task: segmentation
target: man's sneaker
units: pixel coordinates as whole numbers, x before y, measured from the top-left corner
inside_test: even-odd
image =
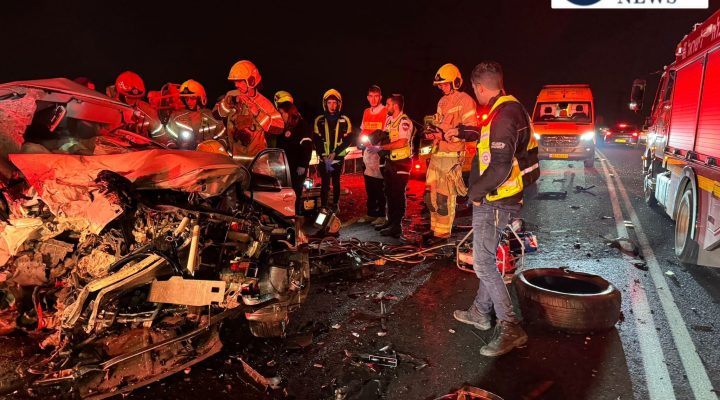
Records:
[[[527,342],[528,336],[522,328],[519,323],[513,323],[505,321],[500,321],[497,326],[496,334],[492,341],[480,349],[480,354],[489,357],[496,357],[507,353],[515,348],[523,345]]]
[[[377,231],[381,231],[385,229],[390,227],[392,225],[391,222],[390,222],[386,220],[385,223],[384,223],[380,225],[376,225],[374,229]]]
[[[371,225],[375,226],[379,226],[385,224],[387,221],[388,220],[384,217],[378,217],[371,222]]]
[[[380,234],[383,236],[391,236],[397,238],[401,237],[402,231],[402,227],[399,225],[392,225],[384,229],[380,230]]]
[[[459,321],[466,324],[472,325],[476,328],[483,331],[487,330],[491,328],[491,321],[490,316],[477,311],[472,307],[468,310],[455,310],[453,314],[454,318]]]

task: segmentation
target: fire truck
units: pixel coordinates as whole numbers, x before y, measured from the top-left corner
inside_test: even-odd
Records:
[[[660,206],[675,222],[675,253],[683,263],[720,267],[720,11],[716,11],[705,23],[695,25],[694,29],[677,45],[675,62],[665,68],[662,74],[649,118],[648,143],[643,159],[645,201],[651,206]],[[637,79],[633,84],[629,108],[636,111],[641,110],[645,82]]]

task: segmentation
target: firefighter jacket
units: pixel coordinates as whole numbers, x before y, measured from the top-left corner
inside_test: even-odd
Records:
[[[281,134],[284,129],[284,123],[280,114],[269,100],[258,92],[253,97],[240,93],[237,89],[228,92],[224,98],[217,103],[213,110],[214,114],[221,118],[226,118],[227,133],[230,149],[234,155],[242,155],[253,156],[268,146],[264,134]]]
[[[277,147],[284,150],[287,158],[291,173],[294,177],[297,167],[309,168],[308,167],[312,154],[313,147],[312,136],[312,130],[308,122],[301,118],[296,126],[286,130],[283,134],[277,136]]]
[[[444,96],[439,100],[436,113],[434,119],[434,123],[444,131],[456,127],[461,124],[470,126],[477,125],[477,114],[476,103],[466,92],[454,91],[449,94]],[[465,144],[461,142],[448,142],[441,139],[435,147],[434,152],[456,152],[465,150]]]
[[[323,158],[328,156],[331,153],[335,153],[335,161],[339,161],[343,159],[347,152],[347,148],[355,142],[350,119],[346,116],[338,113],[334,114],[325,113],[316,118],[313,125],[314,132],[313,139],[315,149],[319,157]]]
[[[361,135],[369,135],[376,130],[383,130],[387,116],[387,108],[381,105],[378,105],[375,110],[368,108],[364,110],[361,126]],[[380,179],[383,177],[380,165],[380,154],[367,151],[363,151],[363,161],[365,168],[364,175]]]
[[[390,143],[403,139],[407,140],[406,146],[398,149],[391,150],[388,158],[393,161],[403,160],[411,157],[412,155],[411,145],[410,144],[412,140],[413,126],[409,117],[406,114],[402,113],[395,118],[388,116],[385,125],[385,129],[389,134]]]
[[[478,140],[478,151],[473,160],[470,176],[469,199],[474,202],[488,201],[503,204],[517,204],[523,201],[523,187],[535,181],[539,175],[538,147],[532,135],[529,118],[523,106],[512,96],[506,96],[501,94],[490,101],[490,110],[488,119],[481,128],[461,125],[458,132],[458,138],[468,141]]]
[[[170,116],[165,130],[171,140],[175,142],[176,146],[180,149],[195,150],[198,144],[206,140],[218,140],[225,143],[225,126],[219,121],[214,118],[211,111],[207,109],[202,108],[194,111],[185,109],[173,111]]]

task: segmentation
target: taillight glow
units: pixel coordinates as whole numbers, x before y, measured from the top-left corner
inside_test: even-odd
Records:
[[[632,135],[633,137],[637,137],[638,136],[638,132],[633,132]]]

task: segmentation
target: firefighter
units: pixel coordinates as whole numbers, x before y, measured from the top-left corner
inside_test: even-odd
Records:
[[[179,96],[184,106],[183,110],[176,110],[171,113],[165,130],[171,141],[180,149],[195,150],[200,143],[209,140],[216,140],[222,144],[224,149],[228,149],[225,134],[225,128],[222,123],[214,118],[211,111],[204,107],[207,103],[207,97],[204,87],[197,81],[191,79],[184,82],[179,89]]]
[[[314,145],[319,157],[318,169],[321,176],[321,207],[328,207],[329,186],[332,181],[333,188],[333,211],[339,214],[340,178],[343,167],[344,158],[347,152],[347,148],[353,143],[352,127],[350,119],[346,116],[341,114],[342,104],[342,96],[336,89],[328,89],[323,96],[323,105],[324,113],[316,118],[313,125],[314,132],[313,139]]]
[[[384,236],[400,237],[402,233],[402,221],[406,208],[406,202],[405,193],[410,173],[412,152],[411,147],[413,124],[409,117],[403,112],[404,106],[404,97],[400,94],[393,94],[386,101],[387,117],[384,129],[389,134],[389,144],[369,145],[366,150],[374,153],[387,152],[383,169],[384,187],[388,210],[386,223],[375,228]]]
[[[294,103],[294,99],[290,93],[285,91],[278,91],[274,97],[274,102],[282,117],[285,124],[285,130],[283,134],[277,136],[277,147],[284,150],[287,158],[290,169],[292,187],[296,195],[295,212],[298,216],[303,213],[302,198],[303,184],[307,176],[307,172],[313,149],[312,134],[312,130],[309,123],[303,119]]]
[[[482,127],[464,125],[446,131],[445,138],[449,143],[461,139],[467,141],[477,141],[478,152],[473,161],[470,179],[469,199],[473,202],[473,249],[474,269],[480,281],[476,297],[469,310],[455,310],[454,317],[458,320],[482,330],[488,330],[491,326],[491,312],[495,312],[499,327],[492,341],[479,350],[482,355],[493,357],[502,355],[527,342],[527,336],[513,310],[511,298],[496,265],[496,251],[499,239],[499,233],[520,210],[523,200],[523,189],[536,181],[540,173],[536,142],[532,135],[529,117],[521,104],[516,98],[504,92],[502,67],[497,62],[487,61],[476,66],[472,73],[472,86],[478,102],[489,110],[488,117]]]
[[[131,71],[124,71],[116,77],[115,85],[109,86],[106,90],[108,96],[134,107],[134,112],[126,117],[129,122],[128,129],[140,134],[147,136],[152,136],[153,132],[157,132],[163,129],[156,110],[143,100],[146,91],[144,82],[139,75]]]
[[[269,100],[259,93],[257,87],[261,80],[261,76],[257,68],[252,62],[245,60],[240,60],[231,67],[227,80],[233,81],[236,89],[230,91],[215,105],[213,112],[218,118],[227,120],[227,135],[231,152],[235,156],[245,156],[252,157],[267,147],[265,133],[276,135],[283,132],[284,124],[280,115]]]
[[[366,216],[361,217],[358,221],[360,223],[370,222],[373,226],[378,226],[386,223],[386,200],[384,195],[382,171],[380,165],[380,157],[377,152],[363,151],[364,175],[364,180],[367,197],[367,211]],[[382,105],[382,95],[381,88],[376,85],[372,85],[368,90],[367,100],[370,106],[364,110],[362,119],[360,136],[359,147],[366,146],[369,141],[369,137],[374,131],[383,129],[387,118],[387,108]]]
[[[425,202],[430,212],[431,222],[431,234],[426,234],[429,244],[438,244],[450,237],[455,214],[457,195],[465,196],[467,190],[462,179],[462,168],[465,158],[465,144],[461,142],[449,142],[443,139],[442,132],[462,124],[469,125],[477,124],[476,102],[467,94],[459,90],[463,82],[460,72],[454,64],[444,64],[436,73],[433,84],[439,88],[443,94],[442,98],[438,101],[437,112],[432,120],[435,127],[426,130],[426,138],[434,141],[430,162],[427,169],[426,182]]]

